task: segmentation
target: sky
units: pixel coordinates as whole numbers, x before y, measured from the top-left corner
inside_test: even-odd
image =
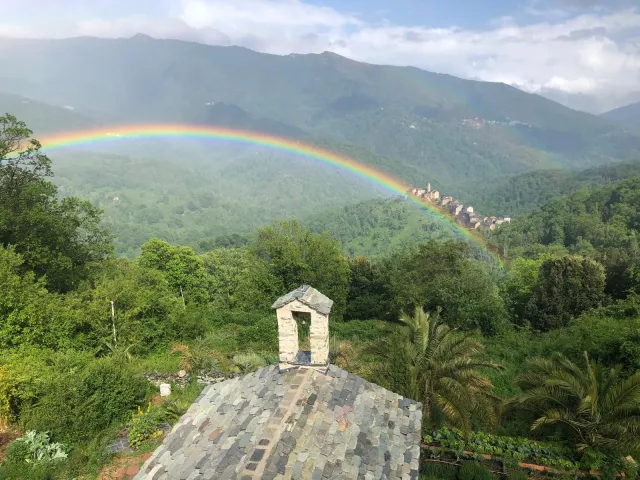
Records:
[[[383,64],[408,65],[467,78],[508,83],[530,92],[542,94],[573,107],[597,113],[635,101],[640,101],[640,0],[22,0],[18,2],[0,0],[0,36],[47,38],[60,38],[84,35],[104,37],[129,37],[141,32],[156,38],[174,38],[219,45],[239,45],[263,52],[279,54],[333,52],[360,61]]]

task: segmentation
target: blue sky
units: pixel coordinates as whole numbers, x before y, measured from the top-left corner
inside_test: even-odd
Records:
[[[238,45],[273,54],[318,53],[327,50],[364,62],[414,66],[467,78],[508,83],[528,91],[541,93],[575,107],[597,112],[633,101],[640,101],[640,0],[22,0],[18,2],[0,1],[0,36],[55,38],[83,35],[106,37],[128,37],[141,32],[157,38],[175,38],[220,45]]]

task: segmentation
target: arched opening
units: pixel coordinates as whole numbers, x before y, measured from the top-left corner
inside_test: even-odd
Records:
[[[310,338],[311,318],[311,313],[307,312],[294,312],[292,314],[297,326],[298,338],[298,353],[293,363],[302,364],[310,364],[311,360],[311,342]]]

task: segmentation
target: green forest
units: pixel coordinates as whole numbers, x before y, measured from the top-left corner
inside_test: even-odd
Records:
[[[637,237],[640,226],[640,177],[633,177],[559,198],[491,234],[487,241],[500,257],[462,241],[419,209],[397,200],[371,201],[298,219],[280,220],[242,235],[213,235],[189,238],[190,244],[161,240],[149,232],[137,255],[116,255],[115,236],[102,221],[103,212],[90,201],[62,193],[53,181],[53,166],[26,124],[7,114],[0,121],[0,479],[94,479],[118,458],[106,448],[125,430],[134,456],[154,450],[162,438],[162,425],[175,423],[199,394],[198,374],[229,376],[250,372],[278,361],[277,319],[269,307],[278,296],[307,283],[334,300],[330,326],[330,362],[384,387],[423,403],[423,459],[439,460],[424,463],[422,478],[434,480],[495,478],[481,462],[488,455],[503,465],[509,479],[522,480],[530,475],[518,467],[526,463],[546,467],[546,477],[637,478],[640,452],[640,274]],[[165,398],[143,375],[152,372],[174,374],[184,369],[191,380]]]

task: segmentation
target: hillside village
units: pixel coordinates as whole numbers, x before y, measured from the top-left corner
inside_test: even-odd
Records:
[[[506,217],[484,216],[475,212],[472,206],[466,206],[461,203],[450,196],[446,195],[441,196],[439,191],[431,189],[431,185],[429,183],[426,188],[414,188],[410,190],[411,195],[427,200],[433,204],[447,210],[454,218],[456,223],[471,230],[479,230],[492,231],[503,224],[511,222],[511,217]]]

